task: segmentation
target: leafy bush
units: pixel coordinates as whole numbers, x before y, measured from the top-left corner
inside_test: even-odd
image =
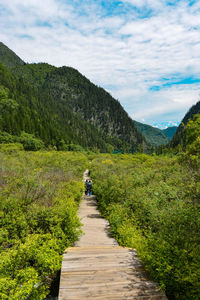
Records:
[[[22,149],[29,151],[37,151],[43,149],[44,149],[44,145],[43,141],[35,137],[34,135],[26,133],[27,132],[22,132],[20,136],[16,136],[9,134],[10,133],[0,131],[0,144],[16,144]],[[6,150],[6,147],[2,145],[1,148]],[[18,145],[20,145],[21,143],[21,146]]]
[[[121,245],[136,248],[140,257],[145,264],[153,279],[157,281],[166,293],[169,299],[195,299],[200,299],[200,287],[199,283],[200,267],[199,261],[200,245],[199,231],[200,227],[199,200],[199,180],[200,176],[199,169],[194,169],[190,163],[179,156],[150,156],[142,154],[138,155],[100,155],[93,159],[91,166],[91,175],[93,179],[94,192],[97,196],[99,208],[102,214],[109,220],[111,227],[111,232]],[[186,152],[186,157],[190,154]]]
[[[4,143],[6,144],[18,142],[18,138],[14,136],[9,134],[10,133],[0,131],[0,143]]]
[[[23,145],[19,143],[12,143],[8,144],[0,144],[0,152],[11,152],[20,151],[24,150]]]
[[[22,132],[20,137],[19,140],[23,145],[25,150],[32,151],[36,151],[44,148],[44,144],[42,140],[39,139],[34,137],[34,135],[26,133],[27,132]]]
[[[73,244],[81,234],[80,223],[79,219],[77,215],[78,205],[81,199],[84,187],[82,180],[82,175],[87,166],[87,160],[86,155],[69,152],[25,152],[17,151],[12,153],[0,152],[0,187],[1,191],[0,198],[0,249],[1,253],[0,270],[0,299],[34,299],[32,300],[44,299],[49,292],[49,286],[57,271],[61,268],[62,254],[65,248]]]

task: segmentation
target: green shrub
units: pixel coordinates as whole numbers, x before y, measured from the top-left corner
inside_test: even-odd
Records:
[[[97,195],[98,205],[101,212],[109,221],[111,226],[111,232],[122,246],[132,247],[137,249],[139,255],[149,271],[153,279],[159,283],[161,288],[165,291],[169,299],[190,300],[200,299],[200,287],[199,283],[200,269],[199,259],[200,249],[200,240],[199,236],[200,225],[199,198],[200,192],[199,185],[200,171],[190,163],[190,160],[173,156],[151,156],[138,154],[136,155],[102,155],[93,160],[91,167],[91,173],[93,180],[94,193]],[[188,151],[192,151],[192,147],[188,147]],[[189,153],[185,153],[188,158]],[[191,145],[195,145],[193,141]]]
[[[11,153],[16,151],[20,151],[24,150],[23,145],[19,143],[12,143],[8,144],[0,144],[0,152],[7,152]]]
[[[4,132],[0,131],[0,143],[3,143],[8,144],[18,142],[18,137],[12,135],[6,132]]]
[[[23,145],[25,150],[30,151],[37,151],[44,148],[44,144],[42,140],[39,139],[34,137],[34,135],[26,133],[27,132],[22,132],[20,137],[19,140]]]
[[[4,152],[0,152],[0,176],[1,180],[0,191],[0,250],[1,254],[0,267],[0,299],[31,299],[36,300],[41,299],[45,299],[49,291],[49,286],[57,271],[61,268],[62,256],[63,251],[74,243],[79,237],[81,233],[81,224],[77,215],[78,207],[80,201],[83,193],[84,185],[82,181],[82,176],[84,171],[87,167],[87,158],[84,154],[69,152],[33,152],[15,151],[10,153]]]

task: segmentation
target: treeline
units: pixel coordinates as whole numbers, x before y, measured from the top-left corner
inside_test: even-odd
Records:
[[[97,196],[99,208],[103,216],[109,220],[111,227],[111,232],[121,245],[137,249],[139,255],[153,279],[159,283],[161,288],[165,291],[169,299],[190,300],[200,299],[200,286],[199,282],[200,266],[200,214],[199,210],[200,202],[200,191],[199,187],[200,171],[200,116],[196,116],[195,120],[189,122],[187,129],[187,148],[185,153],[180,153],[175,156],[171,154],[158,156],[141,154],[135,155],[100,155],[92,162],[91,173],[94,184],[94,192]]]
[[[32,152],[16,151],[16,148],[14,152],[0,152],[0,251],[1,255],[0,266],[0,299],[21,300],[30,299],[34,300],[45,299],[49,291],[49,287],[57,272],[61,267],[63,251],[77,240],[81,233],[80,222],[77,213],[78,207],[84,188],[82,180],[82,175],[87,166],[87,160],[86,155],[66,152]]]

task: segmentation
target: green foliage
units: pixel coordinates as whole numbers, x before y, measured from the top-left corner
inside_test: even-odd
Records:
[[[22,132],[20,136],[17,136],[11,135],[6,132],[1,132],[0,130],[0,147],[1,151],[8,151],[9,149],[14,151],[15,149],[18,150],[24,150],[22,149],[29,151],[37,151],[45,148],[43,141],[38,138],[36,138],[33,134],[29,134],[25,132]]]
[[[193,117],[197,114],[200,114],[200,101],[199,101],[194,105],[192,106],[188,112],[187,112],[177,130],[170,144],[173,148],[177,147],[179,143],[181,145],[184,151],[187,145],[186,135],[187,125],[190,120],[194,118]]]
[[[19,143],[11,143],[7,144],[0,144],[0,152],[11,152],[20,151],[24,150],[23,145]]]
[[[80,153],[64,152],[26,152],[22,151],[8,152],[0,152],[0,191],[0,250],[1,254],[0,267],[0,299],[36,299],[44,299],[49,292],[50,283],[61,266],[63,250],[77,240],[81,233],[80,222],[77,216],[78,205],[81,199],[84,187],[82,180],[82,175],[87,166],[87,159],[85,155]],[[8,147],[4,143],[3,147]]]
[[[10,109],[15,110],[18,106],[17,102],[15,100],[11,99],[9,99],[9,90],[3,86],[1,84],[0,86],[0,112],[1,114],[5,113],[6,108],[7,109]]]
[[[18,141],[18,137],[8,134],[10,133],[0,131],[0,143],[3,144],[16,143],[14,142]],[[3,145],[2,146],[3,148]]]
[[[152,277],[160,284],[161,288],[165,290],[169,299],[193,299],[195,300],[200,298],[200,287],[199,283],[200,267],[199,261],[200,245],[199,233],[200,225],[199,202],[199,169],[193,169],[189,163],[179,156],[149,156],[144,154],[132,155],[120,155],[100,155],[94,159],[91,165],[91,175],[93,179],[93,187],[98,200],[98,205],[101,212],[109,221],[111,226],[111,231],[121,245],[136,248],[139,255],[145,264]],[[196,138],[192,139],[192,145],[198,138],[198,133],[199,125],[191,123],[192,137],[196,131]]]
[[[200,160],[200,114],[198,114],[194,116],[194,118],[189,121],[187,125],[186,132],[187,155],[189,155],[193,157],[193,158],[195,157]]]
[[[30,151],[36,151],[44,148],[44,143],[39,139],[34,137],[34,135],[23,132],[22,132],[20,136],[19,140],[23,145],[24,149]]]

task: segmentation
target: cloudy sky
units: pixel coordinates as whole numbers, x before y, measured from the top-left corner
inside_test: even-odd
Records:
[[[160,127],[179,122],[190,107],[199,100],[200,86],[200,0],[121,0],[117,1],[103,0],[0,0],[0,40],[20,56],[25,62],[47,62],[56,66],[61,66],[65,65],[74,67],[96,84],[103,87],[118,99],[130,116],[135,120]]]

